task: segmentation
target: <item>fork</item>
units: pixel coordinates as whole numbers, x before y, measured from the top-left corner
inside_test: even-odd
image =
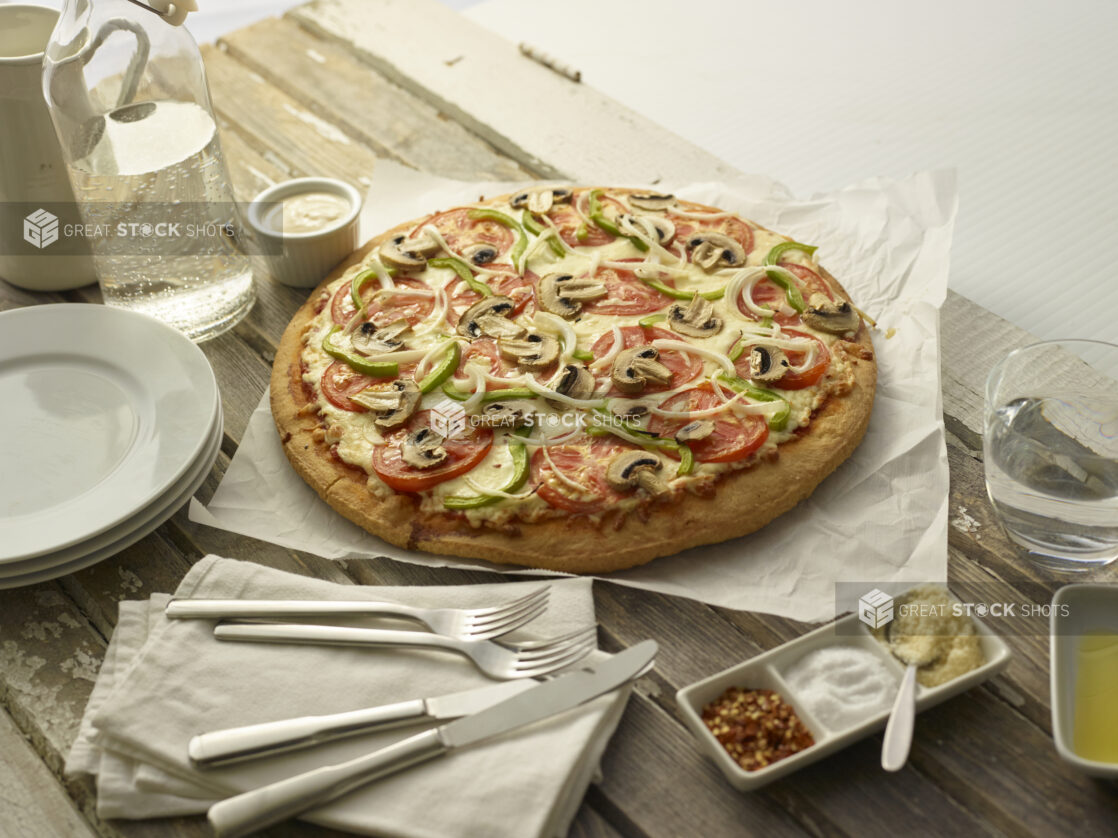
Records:
[[[180,599],[172,600],[165,609],[166,617],[174,619],[205,619],[286,618],[336,616],[365,616],[380,615],[400,617],[416,620],[437,634],[462,640],[487,640],[509,633],[536,618],[546,609],[550,588],[543,587],[510,602],[496,607],[465,609],[428,609],[386,602],[295,600]]]
[[[580,660],[596,648],[596,626],[590,626],[570,634],[548,640],[516,643],[487,640],[462,640],[424,632],[402,631],[303,624],[259,623],[234,623],[218,623],[213,634],[219,640],[320,645],[377,646],[437,648],[459,653],[471,659],[480,671],[492,678],[502,680],[543,676]]]

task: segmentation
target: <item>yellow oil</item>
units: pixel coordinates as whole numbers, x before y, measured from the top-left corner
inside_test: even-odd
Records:
[[[1101,762],[1118,763],[1118,633],[1107,631],[1091,632],[1080,637],[1077,653],[1077,675],[1075,689],[1074,738],[1074,750],[1082,758]]]

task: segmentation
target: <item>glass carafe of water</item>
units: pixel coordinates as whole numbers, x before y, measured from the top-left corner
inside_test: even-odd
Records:
[[[43,74],[44,91],[84,224],[70,233],[88,238],[105,303],[151,314],[199,341],[221,334],[241,319],[255,302],[251,270],[241,223],[221,149],[200,53],[190,33],[180,23],[194,0],[170,3],[165,0],[67,0],[45,53]]]

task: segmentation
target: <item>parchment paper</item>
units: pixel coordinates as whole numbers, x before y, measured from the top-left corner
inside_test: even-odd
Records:
[[[604,580],[739,610],[761,611],[810,622],[834,617],[835,581],[946,581],[948,470],[941,407],[938,311],[945,298],[957,196],[953,171],[920,172],[902,180],[873,179],[836,191],[796,200],[779,184],[762,177],[747,177],[725,184],[656,184],[655,189],[737,212],[796,240],[819,245],[818,257],[851,294],[857,305],[879,321],[873,336],[879,367],[878,391],[867,435],[852,457],[799,506],[753,535],[655,560],[646,566],[601,576]],[[191,501],[190,520],[335,559],[387,557],[429,566],[484,569],[506,573],[543,573],[401,549],[368,534],[332,511],[296,474],[283,455],[265,397],[252,417],[241,445],[208,508]],[[436,178],[380,161],[361,218],[365,238],[404,219],[514,189],[516,184],[466,183]]]

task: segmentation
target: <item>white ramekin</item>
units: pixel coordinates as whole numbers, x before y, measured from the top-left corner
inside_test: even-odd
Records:
[[[340,180],[317,177],[308,177],[283,181],[261,192],[250,204],[247,211],[248,223],[264,252],[260,257],[268,273],[278,282],[292,287],[311,288],[319,284],[331,269],[355,250],[358,244],[358,219],[363,199],[354,187]],[[308,192],[326,192],[340,196],[349,203],[349,210],[344,217],[322,229],[310,232],[279,234],[266,225],[266,215],[276,203],[287,197]]]

